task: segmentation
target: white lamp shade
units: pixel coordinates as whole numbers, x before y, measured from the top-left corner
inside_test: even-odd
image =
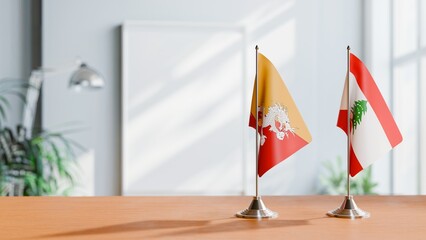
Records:
[[[99,89],[103,87],[104,87],[104,80],[102,76],[95,70],[83,63],[79,67],[71,76],[69,86],[72,88],[76,88]]]

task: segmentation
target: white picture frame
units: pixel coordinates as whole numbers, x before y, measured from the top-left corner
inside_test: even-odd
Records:
[[[140,22],[128,21],[122,25],[121,143],[121,156],[122,178],[121,191],[122,195],[241,195],[245,192],[246,172],[247,128],[249,107],[246,100],[252,96],[247,93],[247,68],[245,52],[247,39],[245,27],[203,23]]]

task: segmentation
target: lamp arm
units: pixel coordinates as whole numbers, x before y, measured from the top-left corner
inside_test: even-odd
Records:
[[[40,91],[43,80],[43,75],[38,72],[37,70],[33,70],[29,79],[30,88],[28,88],[26,95],[26,102],[24,106],[23,112],[23,116],[22,125],[25,127],[26,131],[27,137],[31,137],[34,124],[34,121],[37,109],[37,104],[39,99]]]
[[[23,110],[23,117],[22,124],[26,129],[27,137],[31,137],[34,124],[35,117],[37,110],[37,104],[39,99],[41,87],[43,82],[47,75],[55,75],[67,72],[77,67],[82,64],[82,61],[78,58],[73,65],[66,66],[58,68],[40,67],[32,71],[29,79],[29,83],[31,87],[27,90],[26,99],[26,103]]]
[[[32,75],[34,73],[36,73],[44,75],[50,74],[49,75],[53,74],[54,75],[64,73],[76,68],[80,66],[84,62],[80,59],[78,58],[74,61],[76,62],[72,65],[68,65],[57,68],[50,67],[46,67],[42,66],[32,71]]]

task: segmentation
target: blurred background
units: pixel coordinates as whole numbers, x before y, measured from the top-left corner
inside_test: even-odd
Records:
[[[267,195],[341,194],[344,190],[346,162],[346,136],[336,125],[346,70],[346,48],[349,44],[353,52],[367,65],[391,110],[404,138],[401,144],[353,180],[353,190],[359,194],[426,194],[425,129],[422,125],[426,116],[426,28],[426,2],[419,0],[267,0],[234,0],[230,1],[162,0],[0,0],[0,79],[26,83],[34,70],[41,66],[56,69],[54,74],[41,74],[43,80],[38,103],[30,99],[26,103],[14,94],[2,97],[7,100],[2,128],[10,128],[16,137],[12,143],[25,147],[28,141],[41,152],[40,157],[29,156],[20,158],[11,165],[3,145],[2,158],[2,179],[4,192],[19,192],[13,184],[20,181],[21,194],[34,195],[254,195],[255,164],[254,131],[247,126],[255,70],[255,44],[259,45],[261,53],[270,59],[282,76],[312,134],[313,141],[260,178],[260,194]],[[74,63],[76,59],[83,59],[103,77],[105,85],[97,91],[74,91],[68,88],[71,70],[61,71]],[[16,126],[23,123],[26,105],[38,105],[34,118],[34,136],[20,137]],[[35,135],[43,129],[60,134],[61,139],[39,144],[46,135]],[[69,191],[60,191],[66,179],[70,180]],[[24,96],[28,99],[28,88],[22,85]],[[37,161],[48,168],[37,167]],[[27,162],[27,168],[16,168]],[[0,85],[4,91],[7,85]],[[68,165],[64,161],[74,162]]]

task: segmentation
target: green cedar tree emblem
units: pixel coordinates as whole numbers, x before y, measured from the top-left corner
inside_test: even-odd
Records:
[[[351,122],[352,120],[353,129],[355,130],[360,123],[361,123],[363,115],[365,115],[365,114],[367,110],[367,101],[365,100],[357,100],[351,108],[352,117]]]

